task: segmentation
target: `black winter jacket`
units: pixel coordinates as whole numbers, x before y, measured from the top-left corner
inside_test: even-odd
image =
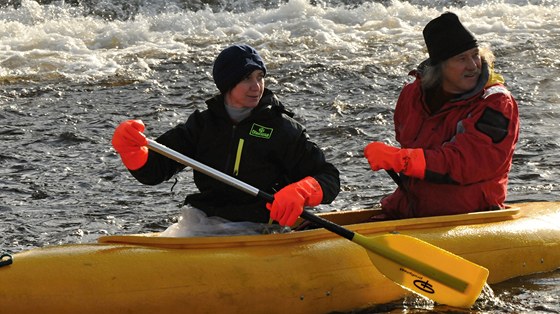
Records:
[[[261,190],[272,194],[288,184],[299,181],[307,176],[313,176],[320,184],[323,191],[322,203],[327,204],[333,201],[340,191],[339,173],[335,166],[326,161],[322,150],[314,143],[309,140],[305,128],[291,117],[294,115],[285,108],[270,90],[266,89],[258,106],[253,109],[250,116],[237,124],[231,121],[225,109],[223,95],[218,95],[206,101],[208,109],[203,111],[196,110],[188,119],[186,123],[180,124],[158,137],[156,141],[219,171],[225,173]],[[194,180],[199,192],[187,196],[185,202],[203,211],[209,216],[218,216],[233,221],[269,222],[269,213],[264,201],[194,170]],[[147,163],[141,168],[130,173],[143,184],[155,185],[169,179],[185,166],[150,150]]]

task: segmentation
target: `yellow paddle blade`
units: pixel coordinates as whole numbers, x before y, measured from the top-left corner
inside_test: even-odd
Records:
[[[433,300],[438,303],[457,307],[470,308],[478,298],[484,286],[489,273],[487,269],[449,252],[416,238],[400,234],[389,234],[372,237],[366,237],[356,233],[352,241],[366,248],[373,263],[380,272],[393,281],[405,288]]]

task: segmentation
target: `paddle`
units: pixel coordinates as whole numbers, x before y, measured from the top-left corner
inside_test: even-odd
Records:
[[[416,238],[400,234],[388,234],[372,237],[366,237],[304,210],[300,216],[367,249],[371,261],[382,274],[404,288],[433,300],[437,303],[466,308],[471,307],[480,294],[488,276],[488,270],[463,258]],[[254,196],[260,197],[270,202],[273,201],[273,196],[239,180],[205,165],[152,140],[148,139],[148,147],[152,150],[185,165]]]
[[[399,187],[405,191],[406,193],[406,188],[403,186],[402,181],[399,175],[393,170],[386,170],[386,171],[393,180],[397,185]]]

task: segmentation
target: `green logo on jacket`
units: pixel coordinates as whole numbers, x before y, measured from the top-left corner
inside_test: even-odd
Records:
[[[250,132],[248,133],[252,136],[253,136],[261,138],[270,139],[272,134],[273,130],[272,128],[265,127],[254,123],[251,128]]]

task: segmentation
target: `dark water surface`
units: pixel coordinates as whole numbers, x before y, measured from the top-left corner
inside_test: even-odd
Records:
[[[505,76],[509,88],[520,104],[521,133],[510,178],[508,201],[559,201],[560,143],[558,129],[560,117],[560,16],[556,1],[314,1],[201,1],[131,2],[114,0],[106,2],[50,2],[18,1],[0,7],[0,141],[0,251],[12,253],[41,246],[68,243],[94,242],[100,235],[161,231],[176,220],[182,199],[194,189],[190,170],[179,174],[175,180],[154,187],[139,185],[124,168],[110,143],[114,127],[124,120],[139,117],[147,125],[146,135],[155,137],[186,118],[193,110],[204,108],[204,100],[217,92],[211,78],[211,64],[218,51],[233,42],[248,42],[260,51],[269,67],[268,86],[291,108],[341,172],[342,192],[332,205],[318,207],[321,211],[358,209],[372,206],[396,187],[385,173],[371,173],[362,154],[364,145],[373,140],[394,142],[392,110],[407,73],[426,56],[420,32],[427,21],[449,8],[456,11],[482,42],[488,43],[497,55],[496,69]],[[491,287],[494,294],[467,313],[560,313],[560,272],[514,279]],[[458,310],[419,304],[417,299],[373,308],[366,313],[454,313]]]

